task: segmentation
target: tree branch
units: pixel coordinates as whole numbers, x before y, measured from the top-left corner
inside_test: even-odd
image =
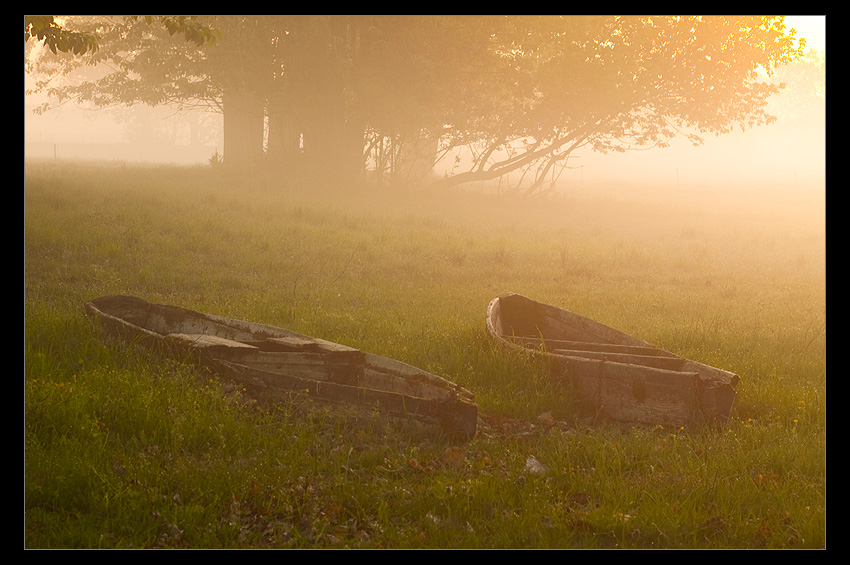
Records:
[[[538,139],[529,149],[518,155],[495,163],[490,167],[486,169],[480,167],[447,177],[435,182],[434,186],[444,187],[455,186],[471,182],[492,180],[508,173],[530,165],[539,160],[551,155],[568,143],[573,142],[572,146],[558,158],[564,158],[588,140],[602,119],[595,122],[586,124],[574,130],[569,134],[554,140],[550,143],[541,147],[542,141]],[[493,144],[487,149],[491,155],[497,146]]]

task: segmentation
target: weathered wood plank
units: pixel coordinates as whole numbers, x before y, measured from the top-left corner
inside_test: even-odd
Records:
[[[208,334],[169,333],[165,337],[166,339],[182,343],[189,346],[200,349],[205,349],[214,347],[224,349],[239,349],[251,351],[256,351],[257,347],[241,342],[230,339]]]
[[[312,339],[297,337],[273,337],[265,340],[265,343],[278,346],[285,349],[304,351],[314,351],[328,353],[337,353],[341,352],[354,353],[359,351],[357,349],[344,345],[317,339]]]
[[[697,372],[675,371],[643,366],[637,371],[634,365],[579,358],[558,357],[555,363],[555,376],[566,380],[578,390],[587,407],[597,415],[616,421],[653,423],[680,426],[691,422],[699,405],[699,376]]]
[[[605,352],[621,354],[656,356],[679,357],[669,352],[654,346],[640,346],[595,342],[586,342],[549,338],[541,339],[537,337],[527,337],[511,336],[505,339],[533,348],[539,348],[545,351],[565,350],[595,352]]]
[[[646,355],[639,355],[623,353],[614,353],[577,350],[554,349],[550,352],[555,355],[593,359],[631,365],[651,367],[672,370],[682,370],[685,360],[679,357]]]

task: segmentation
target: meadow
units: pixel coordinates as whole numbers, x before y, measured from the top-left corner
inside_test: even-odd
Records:
[[[25,163],[24,212],[24,544],[26,548],[725,548],[826,548],[826,248],[824,188],[570,186],[557,196],[521,198],[472,190],[445,192],[295,185],[270,176],[235,176],[213,167],[178,168],[29,160]],[[249,397],[231,384],[197,369],[107,338],[84,313],[84,301],[107,294],[128,294],[225,316],[276,325],[398,359],[459,382],[475,393],[480,412],[479,435],[459,446],[399,420],[317,403],[300,395],[274,405]],[[484,308],[493,297],[511,291],[572,310],[690,358],[738,373],[741,378],[731,420],[724,429],[627,427],[577,417],[568,394],[535,363],[492,346],[484,332]]]

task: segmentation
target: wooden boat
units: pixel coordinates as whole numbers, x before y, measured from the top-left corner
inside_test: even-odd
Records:
[[[568,382],[575,390],[579,404],[586,412],[611,420],[640,424],[680,426],[702,422],[724,425],[729,419],[739,377],[733,373],[681,357],[590,319],[562,309],[535,301],[521,295],[511,293],[493,299],[488,306],[486,316],[487,332],[495,341],[511,349],[529,351],[550,361],[552,375]]]
[[[125,339],[138,340],[147,345],[163,347],[166,352],[185,360],[188,353],[206,367],[245,386],[250,392],[286,398],[294,391],[301,391],[320,399],[375,407],[388,414],[414,417],[435,423],[443,433],[463,439],[473,438],[477,428],[477,406],[468,390],[441,377],[396,360],[363,352],[353,348],[268,325],[224,318],[175,306],[154,304],[135,297],[117,295],[98,298],[84,304],[88,313],[100,321],[106,331]]]

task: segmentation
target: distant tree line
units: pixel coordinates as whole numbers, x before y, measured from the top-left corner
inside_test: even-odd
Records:
[[[765,104],[782,86],[759,77],[804,56],[804,45],[779,17],[447,16],[323,16],[71,17],[59,23],[51,17],[25,17],[25,46],[42,42],[50,51],[28,65],[42,79],[36,88],[59,101],[72,99],[99,107],[138,103],[210,108],[224,115],[224,164],[235,169],[277,168],[295,175],[309,175],[333,182],[354,182],[369,170],[379,182],[417,181],[442,156],[464,151],[468,157],[438,183],[446,185],[493,179],[514,171],[525,172],[530,192],[581,147],[607,152],[666,145],[676,135],[686,135],[699,144],[703,136],[772,122]],[[110,70],[82,81],[54,83],[52,76],[71,76],[94,64]]]

